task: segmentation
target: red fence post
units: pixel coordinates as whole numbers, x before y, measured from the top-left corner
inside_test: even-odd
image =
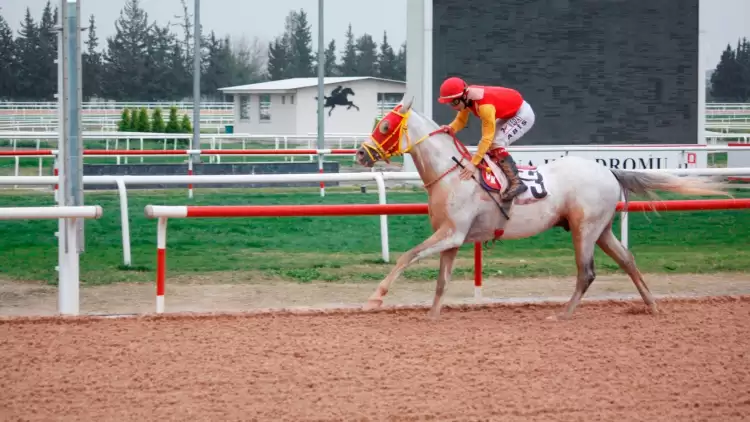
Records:
[[[482,259],[482,245],[479,241],[474,244],[474,296],[476,299],[481,298],[482,294],[482,272],[483,268]]]

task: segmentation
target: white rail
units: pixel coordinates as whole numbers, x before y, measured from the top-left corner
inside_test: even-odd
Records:
[[[103,212],[101,206],[65,206],[43,207],[12,207],[0,208],[0,220],[52,219],[69,218],[76,218],[97,219],[101,217]]]

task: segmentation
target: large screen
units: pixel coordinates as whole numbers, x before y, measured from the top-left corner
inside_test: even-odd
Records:
[[[514,145],[661,143],[698,143],[698,0],[477,0],[466,2],[450,0],[433,0],[433,92],[436,100],[441,82],[448,76],[462,76],[469,84],[506,86],[519,90],[535,111],[536,121],[533,129]],[[466,144],[475,145],[481,135],[479,120],[471,115],[467,128],[458,135]],[[448,106],[434,102],[432,115],[439,124],[448,124],[456,113]]]

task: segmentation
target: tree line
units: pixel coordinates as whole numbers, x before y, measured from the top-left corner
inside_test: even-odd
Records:
[[[750,101],[750,42],[747,38],[743,38],[737,42],[737,46],[734,50],[729,43],[721,56],[718,64],[710,79],[711,86],[710,95],[715,102],[746,102]]]
[[[97,23],[93,15],[81,20],[86,32],[82,34],[82,86],[84,102],[99,99],[121,101],[188,101],[192,99],[192,86],[194,47],[193,38],[193,17],[188,11],[186,0],[181,0],[181,9],[176,21],[160,25],[150,19],[140,0],[127,0],[114,24],[116,33],[101,42],[97,34]],[[201,96],[207,100],[224,100],[217,88],[270,80],[317,75],[317,53],[312,51],[312,35],[306,12],[290,11],[286,18],[285,31],[268,44],[256,37],[234,39],[201,30]],[[48,0],[39,19],[35,20],[28,7],[17,34],[11,29],[0,8],[0,101],[54,101],[57,90],[57,8]],[[325,51],[325,76],[375,76],[405,80],[405,43],[396,53],[384,33],[380,49],[368,33],[356,38],[350,24],[341,58],[337,58],[335,41],[331,40]]]
[[[335,39],[331,39],[324,50],[324,76],[372,76],[405,81],[406,73],[406,42],[402,43],[396,52],[389,42],[385,30],[380,45],[367,33],[355,38],[351,24],[349,24],[342,53],[338,57]],[[267,76],[269,80],[277,80],[295,77],[315,77],[318,72],[318,51],[313,51],[312,40],[313,36],[306,12],[302,9],[298,11],[290,11],[285,20],[285,31],[268,44]]]

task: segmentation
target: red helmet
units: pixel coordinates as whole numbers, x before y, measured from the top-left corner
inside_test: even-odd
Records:
[[[468,86],[465,81],[460,78],[456,77],[450,77],[444,81],[441,85],[440,90],[440,95],[437,101],[444,104],[449,103],[455,99],[463,96]]]

